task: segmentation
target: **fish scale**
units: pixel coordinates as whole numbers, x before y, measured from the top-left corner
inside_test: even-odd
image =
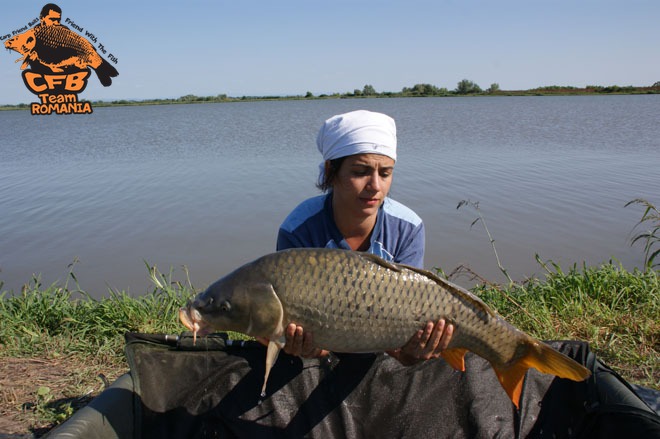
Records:
[[[87,40],[81,36],[63,26],[38,26],[34,28],[35,36],[43,48],[48,50],[39,54],[43,61],[50,62],[60,61],[74,55],[80,58],[81,62],[87,64],[96,69],[102,63],[102,59]]]
[[[512,402],[517,406],[525,373],[531,366],[542,372],[578,381],[591,375],[588,369],[509,324],[472,293],[427,271],[389,262],[370,254],[334,249],[290,249],[264,256],[239,268],[216,282],[180,310],[180,321],[197,335],[214,330],[231,330],[269,339],[266,361],[266,373],[261,393],[265,392],[269,372],[284,342],[284,328],[292,321],[312,334],[315,347],[338,352],[376,352],[396,349],[402,346],[429,321],[435,322],[442,318],[455,326],[449,345],[442,355],[453,368],[464,370],[464,355],[469,350],[489,361]]]

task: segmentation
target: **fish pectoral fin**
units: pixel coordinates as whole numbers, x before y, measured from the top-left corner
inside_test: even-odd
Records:
[[[264,381],[261,392],[261,396],[264,397],[270,371],[272,367],[275,363],[278,357],[279,353],[283,346],[282,342],[278,340],[274,341],[269,339],[266,356],[265,371]]]
[[[465,371],[465,363],[464,359],[465,355],[468,351],[467,349],[459,348],[451,348],[442,351],[441,356],[456,370],[463,372]]]
[[[518,410],[519,408],[519,403],[524,379],[526,372],[529,368],[524,362],[520,361],[507,368],[499,368],[493,365],[494,370],[500,383],[511,400]]]
[[[253,282],[244,291],[246,302],[250,304],[249,313],[249,318],[246,323],[246,329],[242,331],[248,335],[257,336],[264,336],[266,333],[269,339],[275,339],[281,337],[284,331],[284,324],[283,322],[284,310],[283,306],[272,285],[266,282]]]

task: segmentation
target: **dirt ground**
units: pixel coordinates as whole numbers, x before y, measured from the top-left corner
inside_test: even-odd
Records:
[[[80,371],[80,363],[69,358],[52,359],[30,358],[13,358],[0,358],[0,439],[39,438],[55,426],[55,421],[48,421],[59,415],[67,417],[73,409],[77,409],[85,405],[102,391],[108,383],[113,381],[124,371],[100,370],[92,370]]]

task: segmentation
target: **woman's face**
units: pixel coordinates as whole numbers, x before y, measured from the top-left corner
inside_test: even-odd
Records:
[[[375,215],[389,192],[391,184],[395,161],[387,156],[376,154],[357,154],[348,157],[344,160],[332,184],[333,192],[333,203],[335,211],[345,215],[350,215],[358,220]]]

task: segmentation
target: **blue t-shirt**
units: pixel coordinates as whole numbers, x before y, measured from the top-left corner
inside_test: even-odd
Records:
[[[376,224],[370,239],[370,246],[367,252],[380,256],[386,260],[405,264],[423,269],[425,234],[424,225],[420,217],[413,211],[404,205],[386,197],[379,211]],[[332,193],[311,198],[304,201],[293,210],[284,221],[280,227],[277,240],[277,250],[304,247],[309,248],[337,248],[350,250],[350,247],[341,234],[334,221],[332,207]]]

